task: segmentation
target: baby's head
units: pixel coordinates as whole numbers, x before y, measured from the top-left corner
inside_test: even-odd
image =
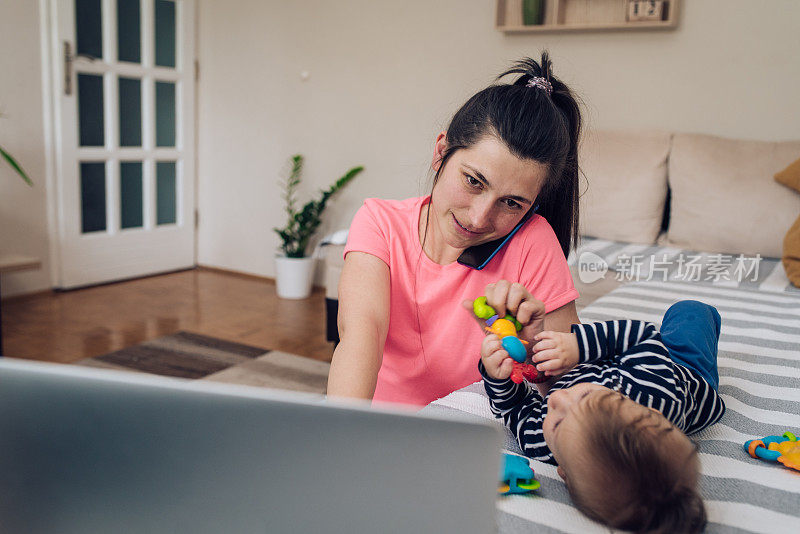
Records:
[[[640,532],[701,532],[706,524],[705,508],[697,490],[699,464],[695,446],[686,436],[657,411],[645,407],[603,386],[585,383],[551,393],[548,399],[548,410],[543,426],[544,437],[558,464],[558,473],[564,479],[575,505],[587,516],[611,527]]]

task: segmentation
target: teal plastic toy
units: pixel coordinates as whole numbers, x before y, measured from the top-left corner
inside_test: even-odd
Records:
[[[541,486],[540,482],[534,479],[534,471],[530,466],[526,458],[507,453],[503,453],[503,460],[499,474],[500,484],[498,488],[498,492],[503,495],[514,494],[523,494],[531,492],[537,489]]]

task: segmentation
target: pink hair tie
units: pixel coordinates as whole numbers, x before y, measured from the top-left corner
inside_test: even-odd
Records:
[[[552,86],[550,82],[543,77],[531,77],[531,79],[527,82],[526,87],[533,88],[538,88],[546,91],[548,95],[552,95]]]

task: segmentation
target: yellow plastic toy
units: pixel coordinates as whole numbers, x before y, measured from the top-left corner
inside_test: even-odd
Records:
[[[782,455],[776,460],[785,466],[793,469],[800,470],[800,443],[796,442],[786,441],[781,443],[774,443],[769,446],[770,450],[778,450]]]
[[[747,441],[744,445],[744,450],[754,458],[760,458],[768,461],[779,462],[786,467],[798,470],[800,471],[800,442],[792,432],[788,431],[781,436],[768,436],[762,439]]]
[[[490,325],[492,326],[485,327],[486,331],[498,335],[501,339],[507,336],[516,336],[517,332],[515,325],[510,321],[506,319],[497,319]]]

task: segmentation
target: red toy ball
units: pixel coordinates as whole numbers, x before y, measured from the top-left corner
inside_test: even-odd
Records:
[[[540,383],[548,380],[544,373],[540,374],[534,365],[522,363],[514,362],[514,364],[510,378],[514,383],[518,384],[523,382],[524,379],[534,383]]]

